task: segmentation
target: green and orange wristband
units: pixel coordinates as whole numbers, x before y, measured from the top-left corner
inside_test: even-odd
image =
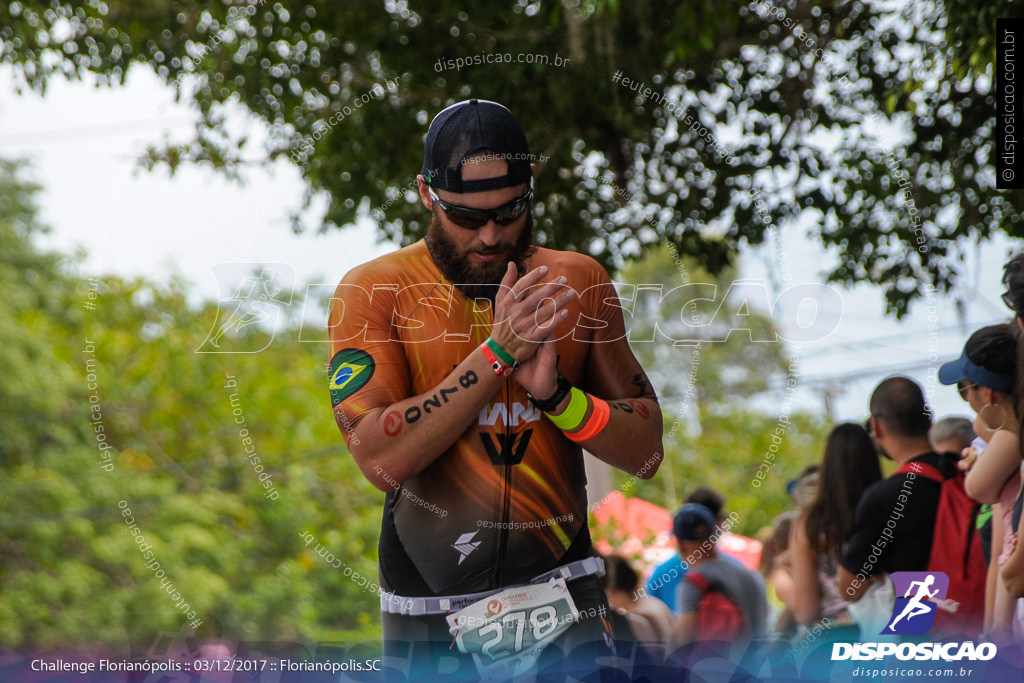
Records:
[[[533,405],[543,411],[555,426],[562,430],[566,437],[575,442],[582,442],[594,438],[606,427],[610,417],[610,409],[608,403],[575,387],[563,376],[559,373],[557,377],[557,387],[555,393],[547,399],[540,399],[528,394],[530,400]],[[512,374],[519,366],[519,362],[489,336],[480,347],[496,375],[506,377]],[[550,414],[562,401],[568,394],[569,402],[565,410],[557,415]]]
[[[519,366],[519,362],[489,336],[481,345],[481,349],[496,375],[506,377],[512,374]]]

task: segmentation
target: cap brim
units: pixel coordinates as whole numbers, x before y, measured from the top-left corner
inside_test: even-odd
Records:
[[[938,378],[940,383],[944,385],[952,385],[964,380],[968,379],[965,368],[966,351],[958,359],[943,364],[938,371]]]

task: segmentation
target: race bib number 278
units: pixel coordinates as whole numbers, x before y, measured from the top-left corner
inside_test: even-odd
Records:
[[[543,649],[578,620],[579,614],[563,578],[544,584],[512,588],[479,601],[447,617],[450,627],[457,628],[456,643],[462,652],[472,654],[479,670],[490,675],[501,673],[518,673],[528,669],[534,665]]]

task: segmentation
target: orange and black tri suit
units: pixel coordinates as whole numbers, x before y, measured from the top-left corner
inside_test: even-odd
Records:
[[[534,406],[514,377],[509,377],[457,441],[435,461],[386,496],[379,547],[381,586],[403,596],[442,596],[474,593],[524,583],[544,572],[593,554],[588,528],[584,465],[581,447],[571,441]],[[489,301],[469,299],[442,276],[423,240],[351,270],[343,279],[332,302],[329,324],[331,396],[346,441],[365,414],[434,388],[490,335],[493,311]],[[578,295],[567,305],[570,321],[559,328],[556,346],[559,371],[576,386],[602,398],[654,397],[642,370],[629,349],[619,299],[605,269],[584,254],[539,249],[529,258],[528,269],[547,265],[552,276],[564,275]],[[404,421],[432,420],[446,397],[439,393],[405,411]],[[628,402],[623,409],[648,410],[642,403]]]

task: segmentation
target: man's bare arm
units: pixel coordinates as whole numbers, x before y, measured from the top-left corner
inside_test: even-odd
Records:
[[[613,399],[607,401],[610,411],[607,426],[593,438],[580,443],[586,450],[603,461],[642,479],[649,479],[656,473],[663,459],[663,444],[661,436],[663,428],[661,411],[657,400],[648,398],[627,398],[619,400]]]
[[[663,423],[660,406],[649,381],[629,347],[625,338],[612,342],[594,344],[592,348],[593,359],[590,366],[602,368],[601,375],[593,378],[594,391],[602,392],[596,399],[607,402],[609,413],[607,425],[592,438],[580,442],[585,449],[603,461],[642,479],[652,478],[662,462],[664,452],[662,439]],[[542,363],[549,357],[553,365],[553,345],[545,343],[532,362]],[[549,414],[556,418],[568,408],[569,400],[568,396]]]
[[[477,348],[439,384],[426,392],[369,412],[362,417],[351,434],[349,449],[362,472],[373,485],[385,492],[393,490],[405,480],[421,471],[448,449],[471,424],[504,380],[496,375],[481,350]],[[343,424],[342,404],[334,408],[339,425]]]

